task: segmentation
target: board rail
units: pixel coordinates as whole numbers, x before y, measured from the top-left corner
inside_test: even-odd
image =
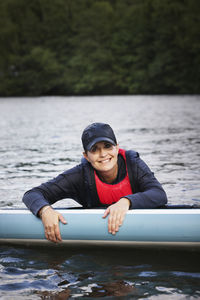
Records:
[[[123,224],[115,235],[108,233],[107,219],[102,218],[105,209],[83,209],[79,208],[73,209],[68,209],[58,208],[57,210],[62,214],[67,221],[66,225],[60,223],[60,228],[63,244],[89,244],[126,245],[146,247],[148,246],[159,247],[187,247],[200,248],[200,209],[191,209],[187,208],[183,209],[178,208],[158,209],[137,209],[128,211]],[[32,244],[51,243],[45,240],[43,225],[40,219],[34,216],[29,210],[20,208],[16,209],[10,209],[4,208],[0,210],[0,243],[17,243],[21,244],[26,243]]]

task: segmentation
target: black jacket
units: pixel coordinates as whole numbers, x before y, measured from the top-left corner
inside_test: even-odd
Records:
[[[46,205],[52,204],[62,199],[70,198],[75,200],[85,208],[99,207],[103,206],[99,200],[96,188],[94,176],[94,170],[90,163],[88,163],[86,159],[82,159],[81,164],[73,168],[66,171],[50,181],[32,189],[24,194],[23,201],[30,210],[36,215],[41,208]],[[162,206],[167,203],[167,196],[161,185],[154,176],[154,175],[149,168],[140,158],[137,152],[131,150],[126,152],[126,159],[128,172],[133,194],[124,196],[131,201],[131,209],[148,208],[154,208]],[[120,168],[118,168],[118,181],[122,180],[125,173],[125,164],[120,154],[117,162],[120,163]]]

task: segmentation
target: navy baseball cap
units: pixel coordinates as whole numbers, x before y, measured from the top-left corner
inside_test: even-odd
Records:
[[[114,145],[118,144],[114,133],[110,125],[103,123],[93,123],[91,124],[85,128],[82,134],[82,141],[83,147],[85,151],[90,151],[93,146],[98,142],[101,142],[106,141]]]

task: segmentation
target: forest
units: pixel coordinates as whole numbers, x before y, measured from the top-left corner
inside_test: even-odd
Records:
[[[42,0],[6,0],[0,2],[0,97],[21,96],[64,95],[99,95],[162,94],[200,94],[200,0],[194,0]]]

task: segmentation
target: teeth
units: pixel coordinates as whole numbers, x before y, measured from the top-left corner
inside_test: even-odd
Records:
[[[106,159],[106,160],[101,161],[101,163],[105,163],[109,162],[110,159]]]

